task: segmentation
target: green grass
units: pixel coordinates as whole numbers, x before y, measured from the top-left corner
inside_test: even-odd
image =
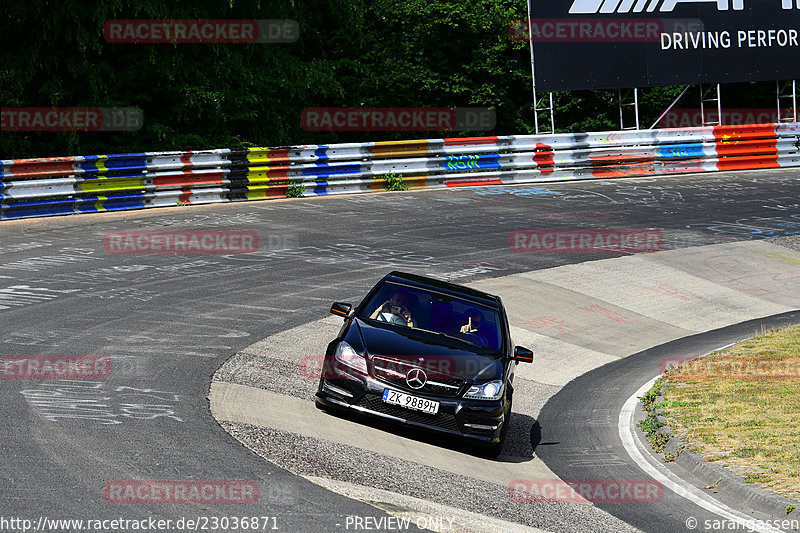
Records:
[[[762,484],[768,489],[794,500],[800,498],[800,373],[800,325],[778,331],[762,331],[760,335],[702,359],[691,361],[668,373],[665,379],[668,383],[661,406],[670,427],[693,449],[703,454],[708,460],[721,462],[748,482]]]

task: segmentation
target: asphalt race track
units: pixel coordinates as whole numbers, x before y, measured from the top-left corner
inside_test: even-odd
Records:
[[[676,251],[703,246],[800,235],[800,190],[794,170],[502,187],[486,187],[260,202],[4,222],[0,226],[0,312],[3,356],[108,356],[113,364],[110,377],[93,382],[3,379],[0,384],[4,421],[0,505],[2,517],[65,519],[271,517],[280,531],[346,531],[353,516],[390,519],[391,513],[322,486],[257,456],[228,434],[210,414],[208,397],[214,372],[233,355],[265,338],[326,318],[331,301],[357,301],[387,270],[398,269],[465,283],[490,283],[494,278],[625,255],[610,253],[516,253],[509,248],[511,231],[541,229],[656,229],[663,232],[666,250]],[[617,446],[603,427],[589,434],[560,421],[559,410],[570,409],[569,417],[582,417],[587,400],[614,407],[654,375],[655,355],[644,352],[596,370],[582,379],[604,384],[603,390],[552,383],[539,419],[540,441],[531,433],[537,454],[558,476],[600,476],[591,464],[581,471],[558,459],[557,441]],[[246,230],[258,233],[260,251],[250,254],[117,254],[103,248],[106,231],[168,229],[182,230]],[[246,480],[258,484],[257,503],[131,504],[111,503],[103,487],[132,480]],[[689,502],[670,498],[649,514],[609,507],[546,519],[547,510],[532,510],[527,525],[553,530],[617,530],[618,518],[646,531],[669,531],[695,510]],[[740,337],[749,326],[681,344],[682,350],[703,350],[729,335]],[[460,461],[466,471],[478,458],[463,452]],[[782,308],[800,308],[788,295]],[[626,345],[623,356],[641,352]]]
[[[674,341],[609,364],[583,375],[572,382],[558,393],[544,406],[538,418],[539,428],[536,437],[536,453],[563,480],[604,479],[609,477],[609,472],[620,479],[635,479],[641,474],[638,466],[630,459],[621,442],[616,424],[603,424],[603,418],[608,411],[619,412],[624,402],[637,391],[640,385],[661,372],[661,361],[667,358],[691,354],[705,354],[717,348],[748,338],[763,327],[778,328],[800,322],[800,311],[753,321]],[[721,518],[697,506],[690,506],[686,500],[665,489],[664,497],[661,501],[646,505],[627,505],[616,503],[596,503],[599,507],[644,531],[685,531],[687,518],[692,517],[703,523]],[[575,457],[564,451],[580,447],[603,449],[606,457],[614,460],[575,461]],[[564,413],[569,413],[569,420],[585,420],[579,424],[564,424]],[[753,518],[767,522],[771,517],[754,513]],[[702,490],[703,486],[682,472],[683,479],[689,479]],[[723,502],[735,509],[740,505],[733,501]]]

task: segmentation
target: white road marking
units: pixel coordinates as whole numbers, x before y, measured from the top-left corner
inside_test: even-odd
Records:
[[[769,527],[750,517],[731,508],[711,497],[699,489],[685,482],[662,465],[655,465],[646,460],[643,454],[644,446],[639,439],[635,437],[632,428],[635,409],[640,397],[650,390],[659,377],[657,376],[644,385],[626,401],[619,415],[618,429],[620,438],[627,452],[637,465],[655,480],[660,482],[676,494],[717,515],[741,525],[745,530],[769,533],[781,533],[781,530]]]
[[[617,201],[606,195],[599,193],[595,191],[583,190],[575,189],[575,191],[582,192],[584,192],[596,195],[604,198],[610,201],[615,204],[621,203]]]

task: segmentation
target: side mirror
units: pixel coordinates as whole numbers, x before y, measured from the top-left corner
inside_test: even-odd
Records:
[[[534,355],[532,351],[524,347],[517,346],[514,351],[514,360],[521,362],[528,363],[532,363]]]
[[[348,303],[334,302],[331,307],[330,312],[333,314],[344,317],[348,317],[352,309],[352,305]]]

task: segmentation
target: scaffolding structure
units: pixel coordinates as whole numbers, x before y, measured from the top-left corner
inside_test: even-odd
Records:
[[[552,92],[548,92],[546,96],[539,98],[537,94],[535,75],[535,67],[533,35],[531,14],[532,10],[531,5],[531,0],[527,0],[528,17],[527,21],[528,29],[528,38],[531,60],[531,66],[532,92],[534,107],[534,120],[535,132],[537,135],[541,133],[547,133],[551,134],[555,132],[554,109],[554,98]],[[540,123],[539,116],[540,112],[545,112],[549,126],[547,131],[540,127]]]
[[[639,92],[637,87],[633,89],[618,89],[618,101],[620,125],[620,130],[640,130],[639,109]],[[627,108],[629,110],[628,114],[629,122],[632,118],[633,125],[625,126],[625,112]]]
[[[798,118],[797,101],[797,84],[796,80],[790,80],[786,81],[776,81],[777,91],[777,98],[778,122],[797,122]]]
[[[700,106],[702,121],[702,126],[720,126],[724,125],[721,103],[721,88],[719,83],[708,85],[700,83]],[[717,114],[715,120],[707,120],[707,107],[715,108]]]

